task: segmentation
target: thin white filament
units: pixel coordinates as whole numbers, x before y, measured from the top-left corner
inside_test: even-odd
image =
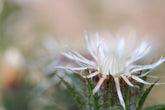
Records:
[[[121,77],[123,78],[123,79],[129,86],[134,87],[136,87],[126,78],[127,77],[122,75]]]
[[[96,72],[92,73],[89,75],[85,77],[90,78],[91,78],[97,75],[98,73],[99,75],[99,72]]]
[[[137,81],[144,84],[151,85],[156,83],[150,83],[143,80],[137,76],[132,75],[132,78]]]
[[[100,88],[105,79],[106,78],[101,78],[94,89],[93,90],[93,95],[94,93],[95,95],[96,91],[97,93]]]
[[[119,99],[120,103],[124,109],[125,110],[126,110],[125,106],[125,102],[124,102],[123,98],[120,87],[119,79],[118,78],[114,78],[117,92]]]
[[[143,70],[149,69],[153,69],[160,65],[161,64],[165,61],[165,58],[161,57],[159,61],[158,59],[158,61],[154,63],[149,65],[145,65],[140,67],[136,69],[133,69],[131,72],[131,73]]]

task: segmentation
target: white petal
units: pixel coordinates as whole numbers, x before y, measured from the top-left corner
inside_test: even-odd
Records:
[[[82,56],[80,54],[76,53],[78,56],[77,56],[70,52],[68,53],[63,52],[62,54],[68,58],[72,60],[74,60],[81,66],[85,66],[90,65],[91,66],[95,66],[95,63],[86,59]]]
[[[74,60],[73,56],[71,54],[64,52],[61,53],[61,54],[68,58],[72,60]]]
[[[125,106],[125,102],[124,102],[123,98],[120,87],[119,79],[118,78],[114,78],[117,92],[119,99],[120,103],[124,109],[125,110],[126,110]]]
[[[84,57],[77,52],[78,51],[72,50],[73,52],[74,53],[80,58],[86,61],[90,61]]]
[[[92,48],[94,48],[90,45],[92,45],[90,41],[89,42],[89,37],[87,33],[84,35],[84,39],[86,47],[89,52],[94,59],[96,60],[96,56],[94,55],[93,50]]]
[[[146,42],[142,42],[144,43],[140,43],[142,44],[135,50],[131,56],[131,60],[127,62],[127,66],[133,63],[134,62],[138,61],[139,60],[145,56],[150,52],[151,48]]]
[[[160,78],[165,78],[165,76],[157,76],[151,75],[147,75],[147,77],[151,78],[162,79]]]
[[[87,50],[88,50],[91,55],[95,60],[96,62],[98,58],[97,57],[98,55],[97,50],[99,49],[99,45],[100,45],[102,40],[99,39],[99,34],[97,33],[95,33],[95,35],[92,39],[88,37],[88,36],[86,33],[84,37]]]
[[[118,44],[118,49],[117,49],[120,56],[122,55],[125,44],[125,41],[123,37],[122,36]]]
[[[136,76],[133,76],[132,74],[132,78],[139,82],[144,84],[151,85],[153,84],[158,85],[165,84],[165,83],[151,83],[147,82]]]
[[[142,77],[147,75],[152,71],[149,71],[142,74],[138,76],[141,77]]]
[[[97,75],[98,73],[99,75],[99,72],[96,72],[92,73],[89,75],[85,77],[90,78],[91,78]]]
[[[144,54],[143,53],[145,50],[146,52],[146,48],[148,47],[148,44],[146,42],[142,42],[140,46],[138,47],[136,51],[138,55]]]
[[[101,46],[101,43],[100,43],[97,48],[97,55],[103,57],[105,56]]]
[[[129,69],[132,69],[130,70],[142,67],[141,65],[133,65],[129,66]]]
[[[121,76],[123,79],[129,86],[134,87],[135,87],[126,77],[126,76],[121,75]]]
[[[104,81],[105,79],[106,78],[101,78],[94,89],[93,88],[93,93],[94,95],[97,91],[98,93],[98,91],[100,88],[100,87]]]
[[[93,66],[95,66],[94,62],[91,61],[84,57],[74,50],[72,50],[77,56],[86,62],[89,62],[87,63]]]
[[[131,73],[137,72],[143,70],[150,69],[151,70],[155,68],[165,61],[165,58],[162,58],[161,56],[160,60],[159,60],[156,62],[152,64],[148,65],[140,66],[137,68],[132,70]]]
[[[144,84],[151,85],[155,83],[151,83],[147,82],[136,76],[132,75],[132,78],[137,81]]]
[[[81,77],[86,78],[91,78],[97,75],[99,72],[97,72],[91,73],[91,70],[89,68],[89,75],[82,75],[84,74],[81,74],[85,72],[80,72]]]
[[[105,54],[102,47],[99,47],[99,53],[102,59],[103,58],[105,57]]]
[[[144,43],[140,43],[142,44],[137,48],[136,53],[137,51],[136,56],[136,57],[139,56],[139,58],[137,60],[145,56],[151,49],[152,48],[148,46],[147,42],[142,42]]]

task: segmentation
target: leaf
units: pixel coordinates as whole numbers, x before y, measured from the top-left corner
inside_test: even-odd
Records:
[[[142,73],[145,73],[150,71],[150,69],[145,69],[147,70],[142,70]]]
[[[153,105],[155,106],[148,107],[143,110],[165,110],[165,105]]]
[[[141,110],[142,107],[147,97],[152,89],[155,85],[155,84],[152,84],[143,94],[140,99],[138,103],[138,105],[137,109],[140,110]],[[159,80],[155,81],[156,84],[157,81]]]
[[[79,92],[66,81],[61,77],[55,73],[56,76],[60,78],[60,79],[66,86],[74,98],[76,102],[80,108],[81,110],[83,107],[84,101],[82,100],[83,98],[80,92]]]

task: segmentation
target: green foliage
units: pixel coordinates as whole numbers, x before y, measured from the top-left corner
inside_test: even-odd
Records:
[[[85,87],[84,86],[80,78],[79,78],[75,75],[70,74],[66,72],[65,71],[65,75],[72,80],[74,86],[82,92],[81,90]]]
[[[137,105],[138,110],[141,110],[144,103],[147,97],[154,86],[156,84],[152,84],[143,94],[140,99],[138,103],[138,107]]]
[[[110,108],[112,101],[112,97],[113,99],[112,94],[112,89],[111,91],[112,86],[112,82],[109,83],[108,94],[108,98],[107,96],[108,103],[107,101],[108,108]]]
[[[127,84],[124,91],[124,97],[123,95],[126,106],[127,104],[129,100],[128,101],[129,97],[129,92],[130,88]]]
[[[55,91],[51,93],[45,92],[44,95],[47,95],[44,97],[49,98],[48,101],[50,101],[49,104],[51,101],[51,104],[48,108],[48,104],[44,104],[46,105],[42,107],[46,108],[45,107],[50,109],[50,107],[55,109],[52,110],[79,110],[80,108],[72,94],[71,91],[70,91],[67,89],[62,89],[61,86],[62,82],[59,82],[58,84],[52,87],[52,89]],[[43,96],[43,94],[41,95]]]
[[[83,97],[79,91],[77,91],[75,87],[73,87],[61,77],[60,76],[56,74],[56,76],[60,78],[60,79],[66,86],[69,92],[71,93],[75,100],[81,110],[83,109],[83,104],[85,104],[82,99],[83,99]]]
[[[165,110],[165,105],[153,105],[155,106],[148,107],[143,110]]]
[[[75,100],[77,104],[81,110],[83,109],[87,110],[85,109],[94,110],[100,110],[100,108],[102,104],[100,102],[100,96],[97,94],[99,93],[97,93],[93,95],[93,93],[92,92],[95,86],[92,81],[91,79],[85,79],[86,83],[86,86],[83,86],[82,83],[80,85],[80,81],[79,81],[80,79],[81,78],[77,78],[75,79],[73,76],[69,75],[69,76],[73,81],[74,79],[73,83],[73,85],[76,85],[74,86],[73,86],[67,82],[61,77],[56,74],[56,76],[60,78],[61,80],[66,86],[69,92],[71,93]],[[84,91],[82,90],[80,93],[77,89],[87,89]],[[80,86],[79,88],[75,87],[76,86],[78,86],[79,84]],[[86,102],[85,100],[87,99],[88,101]],[[75,84],[74,83],[77,83],[77,85]],[[88,96],[86,97],[83,96]],[[77,80],[78,79],[79,79],[79,80]]]
[[[29,105],[32,98],[30,92],[28,91],[32,89],[32,88],[31,84],[30,84],[26,82],[23,81],[19,82],[19,84],[13,87],[11,87],[4,89],[2,95],[3,93],[2,102],[3,107],[5,107],[5,110],[30,110]]]
[[[100,96],[99,98],[98,93],[96,93],[93,95],[92,91],[94,88],[94,84],[93,84],[91,79],[85,79],[87,80],[88,94],[88,98],[89,106],[90,110],[92,110],[92,106],[94,109],[95,110],[100,110],[101,105],[99,103]],[[92,97],[92,98],[91,99],[91,97]]]
[[[56,110],[58,109],[54,106],[47,106],[43,107],[43,110]]]
[[[14,42],[8,42],[12,39],[10,37],[12,36],[8,36],[8,29],[12,24],[13,23],[15,22],[10,20],[10,21],[9,23],[9,19],[14,16],[12,15],[17,13],[15,12],[17,12],[21,9],[18,5],[13,3],[9,0],[3,0],[3,8],[1,13],[0,14],[0,42],[1,46],[0,47],[0,51],[1,49],[4,50],[8,45],[12,45],[10,44]]]
[[[141,90],[142,89],[144,88],[144,84],[140,83],[138,84]],[[147,80],[147,77],[145,76],[141,78],[145,81]]]
[[[117,94],[114,92],[115,90],[116,89],[112,90],[115,86],[112,81],[108,82],[109,86],[107,89],[105,89],[103,94],[99,94],[97,93],[93,94],[93,92],[92,92],[95,86],[94,83],[93,79],[84,79],[84,81],[79,77],[78,77],[75,75],[69,75],[66,73],[67,76],[73,80],[73,84],[71,84],[67,82],[56,74],[67,87],[69,92],[71,93],[80,109],[83,110],[83,109],[88,110],[105,110],[109,109],[116,110],[123,110],[123,109],[120,104]],[[126,104],[126,109],[129,110],[134,110],[136,109],[141,110],[146,99],[148,95],[154,86],[154,84],[144,91],[143,95],[141,96],[143,89],[144,84],[141,84],[137,83],[139,87],[139,88],[134,87],[130,87],[127,85],[123,85],[122,88],[124,88],[122,92],[124,100]],[[143,80],[146,80],[146,77],[143,77]],[[140,100],[139,98],[140,96]],[[137,104],[137,108],[136,106]],[[79,92],[80,91],[82,92]]]

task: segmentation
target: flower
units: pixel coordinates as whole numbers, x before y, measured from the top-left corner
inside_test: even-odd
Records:
[[[42,65],[41,66],[40,68],[41,68],[45,69],[43,71],[48,75],[55,73],[59,75],[61,78],[62,76],[64,80],[70,83],[72,82],[72,80],[66,76],[65,72],[63,71],[65,70],[56,70],[54,67],[60,64],[61,65],[65,65],[67,61],[69,64],[68,59],[64,58],[66,57],[60,56],[60,51],[65,49],[65,45],[60,45],[62,44],[58,42],[60,41],[58,41],[52,36],[47,36],[43,38],[42,41],[43,48],[40,48],[39,55],[39,60],[38,64]],[[48,80],[52,83],[51,84],[57,85],[55,84],[59,84],[60,80],[56,75],[52,75],[54,76],[50,79]],[[63,90],[64,89],[66,88],[64,84],[62,83],[61,82],[60,86]],[[44,88],[48,88],[48,86],[50,86],[50,84],[46,84],[44,85],[48,85],[47,87]],[[67,73],[72,74],[70,71]],[[43,67],[44,65],[46,67],[44,68]]]
[[[136,48],[126,52],[125,50],[129,50],[127,48],[126,39],[123,38],[125,37],[118,37],[115,41],[111,42],[111,41],[107,42],[103,39],[99,39],[99,36],[97,32],[93,38],[89,37],[86,33],[85,37],[85,41],[86,47],[93,59],[94,60],[90,60],[84,57],[74,50],[71,52],[65,53],[67,52],[61,53],[68,58],[77,62],[77,64],[81,67],[66,67],[60,66],[56,68],[62,68],[73,71],[76,73],[79,73],[82,77],[87,78],[91,78],[100,74],[101,74],[99,78],[100,78],[98,82],[93,90],[93,94],[94,94],[99,91],[100,88],[103,83],[107,78],[108,80],[108,76],[112,76],[114,80],[118,96],[120,103],[125,110],[125,103],[121,92],[120,83],[119,79],[122,78],[126,83],[127,84],[132,87],[136,87],[136,85],[133,85],[129,79],[133,79],[141,83],[150,85],[155,83],[150,83],[143,80],[141,77],[145,76],[152,70],[158,66],[165,61],[165,58],[161,57],[158,61],[152,64],[146,65],[135,65],[135,62],[141,59],[149,53],[151,49],[151,46],[145,41],[141,42],[139,46],[136,47]],[[87,69],[89,70],[93,70],[95,71],[90,71],[88,76],[80,73],[82,72],[79,72]],[[144,70],[149,70],[148,72],[142,73],[140,74],[138,73]],[[160,84],[164,84],[162,83],[156,83],[156,85]],[[133,48],[133,44],[132,46],[128,45]],[[131,40],[129,43],[131,44]]]

